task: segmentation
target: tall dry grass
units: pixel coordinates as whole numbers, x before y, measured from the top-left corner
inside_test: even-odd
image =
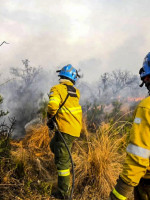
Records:
[[[83,129],[80,138],[75,141],[73,145],[72,154],[75,165],[75,186],[74,199],[81,200],[103,200],[107,198],[111,189],[112,189],[121,170],[123,161],[125,156],[126,136],[128,134],[122,133],[127,122],[118,123],[118,121],[112,125],[103,123],[97,130],[96,133],[90,133],[87,129],[86,120],[83,123]],[[52,186],[56,187],[57,176],[54,161],[54,157],[49,147],[49,143],[52,137],[53,136],[49,136],[49,131],[46,125],[44,123],[43,125],[33,126],[29,133],[20,141],[11,141],[12,148],[11,153],[14,164],[15,163],[21,163],[20,169],[12,169],[11,173],[7,172],[7,179],[4,178],[6,184],[12,183],[17,185],[22,184],[22,186],[18,186],[17,197],[24,199],[51,199],[49,197],[51,192]],[[14,190],[9,196],[14,195]],[[24,174],[20,174],[22,170]],[[20,175],[17,177],[17,173]]]
[[[0,199],[19,199],[17,198],[24,199],[35,199],[40,200],[44,198],[48,200],[54,183],[56,188],[56,181],[57,177],[56,170],[54,163],[54,157],[49,147],[49,143],[51,138],[49,135],[49,131],[47,126],[44,124],[42,125],[33,126],[23,139],[18,141],[14,140],[11,141],[11,158],[9,161],[10,166],[8,171],[5,171],[2,176],[2,180],[0,183],[0,194]],[[1,167],[2,169],[2,164]]]
[[[39,125],[33,126],[32,127],[30,130],[22,140],[18,142],[13,141],[12,144],[13,147],[17,146],[16,147],[18,148],[14,148],[11,152],[14,159],[18,160],[24,163],[25,166],[30,165],[30,169],[33,161],[36,166],[36,170],[39,170],[41,174],[43,170],[43,174],[42,178],[45,174],[45,178],[50,178],[49,174],[55,175],[54,174],[55,169],[54,162],[54,156],[50,149],[49,145],[52,135],[50,136],[48,127],[44,124]],[[51,171],[50,172],[46,171],[46,167],[47,168]]]
[[[84,140],[78,141],[75,142],[74,150],[73,154],[73,158],[75,165],[76,183],[75,181],[76,195],[77,199],[92,199],[94,200],[107,199],[110,191],[113,187],[120,172],[122,168],[122,164],[125,157],[124,149],[126,144],[126,134],[122,135],[119,134],[126,124],[126,122],[121,124],[122,125],[117,126],[117,123],[113,125],[103,123],[99,128],[95,134],[88,132],[86,127],[86,123],[84,121],[83,128]]]

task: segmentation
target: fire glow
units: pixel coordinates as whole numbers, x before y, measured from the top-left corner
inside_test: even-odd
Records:
[[[136,102],[140,101],[146,97],[128,97],[127,101],[128,99],[128,102]]]

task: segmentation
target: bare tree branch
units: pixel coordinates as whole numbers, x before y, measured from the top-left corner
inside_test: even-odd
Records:
[[[1,84],[0,85],[1,86],[11,81],[16,79],[17,78],[13,78],[11,79],[10,79],[5,82]]]
[[[5,43],[6,44],[10,44],[5,41],[3,41],[0,45],[1,46]]]
[[[0,125],[0,136],[5,136],[6,140],[9,136],[10,138],[10,136],[14,130],[15,124],[16,126],[16,121],[15,117],[10,117],[12,118],[8,118],[10,123],[10,125],[8,125],[5,123],[5,119]]]

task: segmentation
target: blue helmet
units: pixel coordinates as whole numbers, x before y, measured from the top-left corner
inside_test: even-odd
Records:
[[[148,75],[150,75],[150,52],[149,52],[144,59],[143,65],[139,72],[141,79],[142,79]]]
[[[77,70],[74,68],[73,67],[71,64],[69,64],[65,66],[60,70],[55,71],[60,73],[58,75],[58,76],[63,77],[65,77],[69,79],[75,83],[77,79],[77,77],[79,77]]]

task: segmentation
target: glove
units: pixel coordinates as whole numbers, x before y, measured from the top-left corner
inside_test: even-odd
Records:
[[[47,122],[47,125],[51,131],[52,130],[54,129],[54,121],[51,119],[50,118]]]

